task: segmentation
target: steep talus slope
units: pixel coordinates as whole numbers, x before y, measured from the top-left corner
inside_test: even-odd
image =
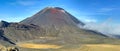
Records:
[[[33,24],[38,25],[42,27],[48,28],[53,27],[57,27],[55,28],[60,30],[62,27],[66,27],[66,26],[70,28],[70,26],[75,27],[77,26],[75,25],[81,23],[79,24],[83,25],[85,24],[79,21],[73,16],[69,15],[66,11],[61,8],[56,7],[54,8],[49,7],[47,8],[46,8],[34,15],[33,16],[22,21],[19,23],[28,24]]]

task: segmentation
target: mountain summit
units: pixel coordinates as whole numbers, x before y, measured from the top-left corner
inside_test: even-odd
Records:
[[[21,22],[21,23],[26,24],[33,24],[41,26],[49,27],[54,26],[58,27],[62,27],[67,25],[68,26],[77,26],[75,25],[80,24],[82,26],[85,24],[83,23],[70,14],[62,8],[58,7],[48,7],[46,8],[45,8],[41,11],[31,17],[28,18],[22,21]]]

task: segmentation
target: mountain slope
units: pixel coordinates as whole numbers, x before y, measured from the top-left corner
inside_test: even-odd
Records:
[[[56,29],[61,29],[61,27],[68,26],[66,27],[73,26],[71,27],[76,27],[77,24],[81,24],[82,27],[84,24],[85,23],[83,23],[75,18],[75,17],[67,13],[64,9],[58,7],[52,8],[53,7],[48,7],[44,9],[31,17],[24,20],[19,23],[28,24],[33,24],[38,25],[42,27],[48,27],[48,28],[52,27],[56,27]]]
[[[86,30],[78,27],[77,25],[80,24],[82,26],[84,26],[84,23],[83,23],[77,19],[73,16],[63,9],[58,7],[50,8],[52,7],[48,7],[44,9],[31,17],[24,20],[18,23],[10,23],[5,21],[1,21],[0,24],[0,39],[1,39],[0,43],[2,43],[6,42],[6,44],[10,44],[17,45],[21,43],[31,43],[35,44],[33,43],[44,44],[55,44],[59,45],[74,44],[99,44],[103,43],[112,44],[120,44],[117,42],[120,42],[118,39],[111,38],[102,34],[102,33],[97,32],[89,30]]]
[[[106,36],[101,33],[98,33],[94,31],[86,30],[82,29],[77,26],[79,24],[82,26],[84,26],[84,23],[83,23],[77,19],[73,16],[63,9],[58,7],[48,7],[44,9],[31,17],[28,18],[20,22],[22,24],[31,24],[38,25],[38,26],[43,28],[44,30],[45,28],[46,33],[45,33],[47,37],[52,37],[50,36],[55,37],[57,37],[55,41],[55,42],[60,41],[64,42],[64,41],[68,43],[78,43],[82,42],[80,43],[85,43],[89,42],[89,43],[91,42],[92,43],[96,42],[95,43],[100,43],[104,41],[99,41],[97,42],[94,41],[110,38]]]

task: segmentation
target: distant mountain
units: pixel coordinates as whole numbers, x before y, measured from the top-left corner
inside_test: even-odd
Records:
[[[120,35],[113,35],[112,33],[111,37],[120,39]]]

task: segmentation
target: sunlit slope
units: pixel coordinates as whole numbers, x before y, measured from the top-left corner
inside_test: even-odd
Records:
[[[18,44],[19,47],[27,48],[38,49],[57,49],[62,47],[63,46],[49,44],[38,44],[28,43],[24,43],[22,44]]]
[[[35,51],[35,49],[39,50],[40,50],[44,49],[45,51],[49,50],[50,51],[120,51],[120,47],[119,49],[120,45],[104,44],[90,44],[76,45],[71,45],[73,46],[69,45],[57,45],[43,44],[38,44],[28,43],[24,43],[22,44],[18,44],[19,47],[30,49],[34,49],[34,50]]]
[[[106,44],[86,44],[84,45],[77,47],[79,48],[67,49],[63,49],[59,51],[120,51],[120,47],[119,49],[120,45],[116,45]]]
[[[116,45],[104,44],[86,44],[88,45],[83,45],[80,50],[85,51],[120,51],[120,47],[119,49],[120,45]],[[77,50],[76,49],[76,51],[77,51]]]

